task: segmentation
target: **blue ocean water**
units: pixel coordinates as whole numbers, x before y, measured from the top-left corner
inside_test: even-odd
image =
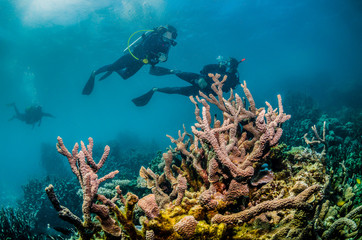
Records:
[[[184,86],[188,84],[172,76],[155,77],[148,74],[149,67],[145,66],[132,78],[125,80],[114,74],[102,82],[96,82],[94,93],[88,97],[80,94],[92,70],[115,61],[127,46],[127,40],[133,32],[168,24],[175,26],[178,31],[177,45],[171,49],[168,61],[158,65],[197,73],[205,64],[214,63],[219,55],[246,59],[239,67],[241,81],[245,79],[258,105],[263,105],[266,100],[276,104],[276,95],[295,90],[312,95],[324,108],[333,110],[347,106],[360,108],[362,104],[361,90],[362,62],[362,4],[358,1],[322,0],[289,1],[235,0],[220,1],[216,0],[184,1],[149,0],[98,1],[84,0],[15,0],[0,2],[0,150],[1,154],[0,191],[4,198],[3,203],[9,204],[21,194],[21,187],[28,179],[45,175],[40,163],[42,143],[55,145],[57,136],[61,136],[69,147],[76,142],[92,137],[95,141],[104,143],[122,135],[131,136],[143,143],[156,142],[162,150],[171,143],[165,134],[175,136],[184,123],[187,127],[194,123],[194,105],[184,96],[157,93],[146,107],[137,107],[130,101],[153,87]],[[40,104],[46,112],[51,113],[55,118],[44,118],[40,127],[28,125],[16,120],[8,121],[15,112],[7,104],[14,102],[21,111],[33,104]]]

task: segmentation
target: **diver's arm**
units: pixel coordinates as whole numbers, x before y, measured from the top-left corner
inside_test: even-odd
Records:
[[[48,113],[42,113],[42,116],[47,117],[56,118],[54,116]]]
[[[168,54],[171,47],[171,44],[167,43],[162,40],[162,36],[158,34],[155,34],[155,35],[151,37],[145,42],[144,47],[147,57],[148,60],[151,65],[155,65],[159,63],[160,62],[166,62],[168,58]]]
[[[159,46],[158,57],[159,62],[166,62],[168,59],[168,57],[171,46],[172,45],[168,44],[165,46],[164,44],[160,44],[163,46]]]
[[[218,64],[208,64],[207,66],[206,64],[200,72],[203,75],[208,76],[209,73],[215,74],[217,73],[221,75],[225,74],[226,70],[226,68],[225,66],[221,66]]]

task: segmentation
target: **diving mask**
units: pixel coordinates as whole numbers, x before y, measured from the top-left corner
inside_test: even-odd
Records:
[[[226,60],[225,59],[223,56],[218,56],[216,59],[218,62],[220,66],[225,65],[227,65],[228,61]]]
[[[166,42],[170,43],[172,46],[176,46],[177,42],[173,40],[173,34],[171,32],[167,31],[168,32],[165,32],[162,36],[163,41]]]

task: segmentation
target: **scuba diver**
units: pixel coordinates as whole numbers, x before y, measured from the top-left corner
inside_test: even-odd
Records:
[[[93,71],[82,92],[83,95],[88,95],[92,92],[96,75],[103,73],[106,73],[100,77],[99,81],[103,80],[109,76],[114,72],[118,73],[124,80],[128,79],[141,69],[142,66],[149,64],[153,67],[160,62],[166,62],[168,58],[168,53],[171,47],[177,44],[175,40],[177,36],[177,32],[176,28],[170,25],[156,27],[152,30],[141,30],[136,32],[131,35],[128,41],[128,47],[123,51],[128,53],[126,53],[113,63],[102,67],[95,71]],[[129,42],[133,35],[143,31],[147,31],[130,45]]]
[[[8,106],[13,106],[15,111],[15,115],[11,118],[8,120],[10,121],[14,119],[18,119],[21,121],[25,122],[26,124],[30,124],[34,127],[37,122],[39,122],[38,125],[39,126],[40,126],[42,118],[43,117],[50,117],[54,118],[54,116],[48,113],[46,113],[42,111],[42,107],[38,105],[33,105],[25,109],[25,113],[20,113],[15,104],[16,103],[10,103],[12,104],[8,104]]]
[[[132,99],[133,103],[137,106],[145,106],[150,100],[155,92],[160,92],[168,94],[178,94],[186,96],[194,96],[199,94],[199,91],[201,91],[207,95],[211,94],[215,95],[216,93],[212,90],[211,86],[214,82],[211,77],[208,76],[209,73],[215,74],[217,73],[221,75],[221,79],[227,74],[227,79],[223,86],[224,92],[228,92],[236,87],[240,83],[239,80],[238,65],[246,59],[242,59],[241,61],[231,57],[226,60],[222,57],[220,55],[217,59],[219,63],[217,64],[209,64],[204,66],[200,73],[200,74],[188,72],[183,72],[176,70],[169,69],[161,67],[154,67],[150,69],[150,74],[154,75],[159,76],[174,74],[179,78],[191,84],[191,86],[181,87],[176,87],[154,88],[139,97]]]

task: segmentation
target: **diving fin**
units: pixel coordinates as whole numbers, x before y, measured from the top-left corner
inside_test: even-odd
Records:
[[[139,97],[132,99],[132,101],[135,105],[139,107],[144,106],[149,102],[153,95],[155,91],[153,90],[155,89],[152,89],[143,95]]]
[[[170,69],[162,67],[154,66],[152,68],[151,66],[149,73],[152,75],[158,76],[162,76],[166,75],[173,74],[173,71]]]
[[[86,84],[83,89],[82,94],[85,95],[90,95],[92,92],[94,87],[95,77],[95,71],[93,71]]]

